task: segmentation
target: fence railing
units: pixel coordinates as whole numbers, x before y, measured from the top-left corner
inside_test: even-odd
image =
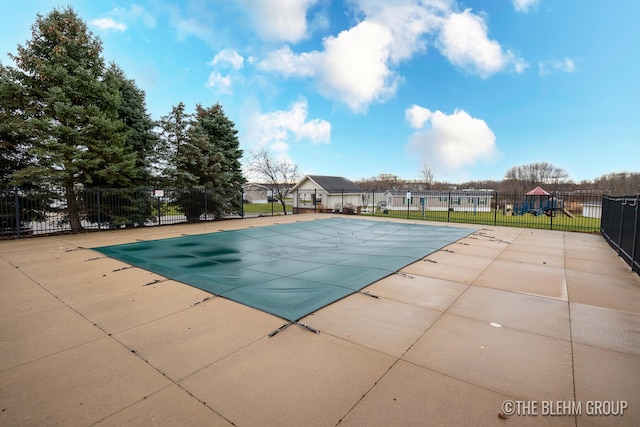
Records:
[[[421,220],[599,233],[603,196],[578,193],[554,193],[546,195],[533,196],[522,193],[499,193],[492,191],[435,191],[413,192],[400,191],[328,192],[322,189],[299,189],[288,194],[284,204],[268,195],[238,194],[238,199],[232,203],[221,204],[215,193],[201,188],[159,190],[143,188],[139,189],[75,189],[71,195],[63,189],[42,190],[0,189],[0,237],[9,238],[64,232],[91,231],[136,227],[145,227],[228,218],[240,218],[310,212],[330,212]]]
[[[614,197],[606,196],[602,196],[602,211],[601,234],[610,245],[616,250],[618,254],[636,273],[640,274],[640,216],[638,212],[638,208],[640,201],[640,193],[639,195]]]
[[[64,232],[92,231],[147,226],[154,226],[242,216],[242,202],[240,193],[235,206],[227,206],[219,200],[216,194],[203,188],[157,190],[145,188],[136,189],[76,189],[69,191],[58,189],[27,190],[21,189],[0,189],[0,236],[7,238],[18,238],[28,235],[39,235]]]
[[[371,191],[360,193],[335,191],[330,194],[321,189],[308,188],[297,190],[293,196],[293,211],[356,213],[367,215],[409,219],[530,228],[598,233],[600,229],[601,205],[601,195],[578,193],[552,193],[544,195],[527,195],[523,193],[500,193],[493,191],[423,191],[419,192],[395,191]]]

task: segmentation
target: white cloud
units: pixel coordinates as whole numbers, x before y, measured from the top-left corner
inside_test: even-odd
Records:
[[[125,8],[117,7],[112,11],[119,19],[119,20],[132,23],[139,18],[147,28],[152,28],[156,27],[157,21],[156,17],[150,13],[143,7],[139,5],[135,4],[129,8]]]
[[[274,50],[257,62],[257,69],[276,72],[286,77],[311,78],[322,95],[345,104],[354,112],[364,112],[372,102],[383,102],[394,96],[398,85],[402,78],[396,70],[399,64],[427,51],[428,45],[435,37],[439,50],[452,64],[484,78],[501,71],[512,70],[521,74],[528,66],[527,62],[511,50],[505,51],[497,41],[488,39],[488,27],[483,18],[466,10],[461,13],[454,13],[456,6],[455,0],[396,0],[392,2],[384,0],[351,0],[355,15],[360,21],[352,27],[334,36],[324,37],[322,50],[295,53],[288,45]]]
[[[318,61],[318,72],[317,81],[320,93],[330,98],[337,99],[347,104],[353,112],[363,112],[372,101],[383,101],[395,93],[398,80],[396,74],[389,69],[390,47],[392,40],[391,32],[382,25],[367,21],[364,21],[349,30],[341,32],[338,36],[325,39],[322,60]]]
[[[217,93],[224,94],[232,94],[232,86],[231,77],[228,75],[224,76],[219,73],[214,71],[210,75],[206,84],[206,87],[211,89]]]
[[[91,21],[90,24],[102,30],[114,30],[123,32],[128,28],[125,24],[118,22],[111,18],[98,18]]]
[[[328,121],[321,119],[314,119],[308,120],[308,105],[306,100],[301,100],[292,104],[288,110],[283,110],[262,114],[254,114],[249,121],[249,139],[258,145],[274,151],[285,152],[289,148],[289,143],[293,141],[308,140],[313,144],[330,143],[331,135],[331,125]]]
[[[329,98],[338,100],[346,104],[354,112],[363,112],[371,102],[383,100],[395,93],[398,77],[389,69],[390,47],[392,40],[391,32],[384,26],[368,21],[364,21],[354,27],[340,33],[335,37],[326,37],[323,43],[325,50],[294,54],[288,46],[272,52],[257,65],[261,70],[276,71],[286,76],[314,77],[320,93]]]
[[[432,112],[425,108],[414,105],[406,110],[405,114],[412,126],[420,122],[427,126],[410,136],[407,150],[412,154],[428,164],[439,177],[459,173],[481,161],[486,161],[494,159],[498,153],[495,135],[484,120],[472,117],[463,110],[455,110],[453,114],[448,115],[440,111]]]
[[[539,62],[539,74],[543,77],[556,72],[571,73],[576,72],[576,68],[575,64],[573,60],[569,58],[565,58],[561,59],[557,59]]]
[[[296,77],[307,77],[315,75],[316,64],[320,58],[321,53],[317,51],[307,53],[295,54],[287,45],[282,48],[269,52],[265,58],[257,64],[258,68],[265,71],[273,71],[278,72],[287,77],[295,76]]]
[[[512,0],[515,10],[521,12],[528,13],[530,9],[535,8],[539,2],[541,0]]]
[[[409,108],[405,112],[405,117],[406,119],[414,129],[418,129],[422,128],[427,121],[431,118],[432,112],[428,109],[415,104]]]
[[[199,13],[193,17],[185,17],[179,6],[172,4],[163,5],[163,9],[169,16],[169,25],[176,30],[178,41],[185,41],[190,37],[194,37],[201,40],[210,45],[213,46],[217,43],[219,39],[216,35],[215,31],[206,20],[212,18],[207,14],[211,14],[206,9],[202,8],[197,9],[196,12],[190,11],[187,13]]]
[[[232,94],[232,78],[231,74],[223,75],[218,71],[218,68],[231,68],[236,71],[242,68],[244,63],[244,58],[232,49],[224,49],[216,54],[213,59],[206,64],[214,67],[214,71],[209,76],[206,86],[208,88],[219,94]]]
[[[240,2],[250,14],[252,18],[257,32],[263,39],[271,41],[290,42],[296,43],[306,38],[308,29],[306,13],[308,9],[315,4],[318,0],[241,0]]]
[[[216,54],[213,59],[207,64],[212,66],[229,64],[236,70],[243,68],[244,58],[240,55],[235,50],[231,49],[224,49]]]
[[[427,51],[427,42],[423,36],[436,32],[441,25],[443,17],[450,13],[452,5],[449,0],[431,0],[427,1],[405,0],[386,1],[368,0],[354,0],[355,9],[364,15],[367,20],[378,23],[388,29],[392,35],[392,41],[390,47],[390,58],[395,63],[409,59],[417,53]]]
[[[485,78],[496,73],[512,67],[516,72],[521,73],[529,66],[525,61],[510,50],[505,52],[497,41],[488,39],[488,28],[484,19],[467,9],[461,13],[453,13],[445,21],[438,38],[438,47],[442,54],[454,65]]]

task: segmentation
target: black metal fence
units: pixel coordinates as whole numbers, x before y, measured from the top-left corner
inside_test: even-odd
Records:
[[[233,217],[242,217],[242,201],[240,193],[235,206],[227,206],[229,202],[221,203],[216,194],[203,188],[158,190],[145,188],[138,189],[76,189],[69,191],[62,189],[30,190],[14,189],[0,190],[0,236],[7,238],[18,238],[28,235],[39,235],[64,232],[95,231],[124,228],[166,225],[187,222],[214,220]]]
[[[238,201],[231,206],[221,204],[214,193],[201,188],[183,189],[76,189],[70,194],[63,189],[39,190],[9,189],[0,191],[0,237],[10,238],[66,232],[93,231],[137,227],[144,227],[229,218],[240,218],[310,212],[327,212],[422,220],[598,233],[601,229],[602,196],[582,193],[555,193],[543,195],[528,195],[521,193],[499,193],[492,191],[431,191],[417,192],[395,191],[372,191],[357,193],[338,191],[327,192],[322,189],[302,189],[289,193],[283,203],[267,194],[238,194]]]
[[[607,242],[616,250],[618,254],[636,273],[640,274],[640,217],[638,211],[638,206],[640,202],[640,194],[632,196],[620,196],[616,197],[602,196],[602,212],[601,233]]]
[[[293,196],[294,211],[331,212],[347,213],[418,220],[423,220],[503,226],[598,233],[600,229],[601,205],[601,195],[582,193],[554,193],[534,195],[522,193],[500,193],[493,191],[468,190],[460,191],[370,191],[362,193],[348,193],[339,191],[329,194],[321,189],[299,189]]]

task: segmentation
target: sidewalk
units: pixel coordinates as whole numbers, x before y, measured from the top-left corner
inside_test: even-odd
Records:
[[[355,293],[301,320],[321,333],[316,334],[293,324],[272,337],[268,335],[287,322],[262,312],[105,257],[88,248],[151,239],[157,239],[329,217],[309,214],[36,238],[0,242],[0,425],[210,425],[265,426],[516,425],[640,425],[640,280],[598,235],[489,226],[364,289],[378,298]],[[516,413],[507,419],[499,418],[506,400],[514,401]],[[624,409],[622,416],[604,415]]]

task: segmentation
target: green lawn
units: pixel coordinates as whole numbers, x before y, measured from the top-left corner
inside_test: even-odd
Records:
[[[387,214],[377,211],[374,215],[410,219],[475,224],[520,227],[526,228],[549,229],[567,231],[575,231],[591,233],[598,233],[600,229],[600,218],[590,218],[577,214],[572,218],[559,213],[552,217],[545,215],[541,215],[535,216],[531,214],[527,214],[514,216],[508,215],[503,215],[502,211],[480,212],[467,212],[425,211],[424,217],[421,211],[415,211],[389,210]]]
[[[590,233],[599,233],[600,227],[600,219],[584,217],[578,214],[571,218],[559,212],[554,216],[541,215],[535,216],[531,214],[517,215],[504,215],[501,210],[488,212],[469,212],[425,211],[424,217],[422,211],[390,210],[385,214],[378,209],[375,214],[361,214],[365,215],[374,215],[380,217],[386,217],[419,220],[423,220],[469,224],[505,226],[554,230],[583,232]],[[261,214],[270,215],[273,211],[273,215],[283,214],[281,203],[244,203],[244,214],[249,215]],[[287,213],[291,213],[291,206],[287,204]]]
[[[271,214],[273,211],[273,214],[283,214],[282,204],[278,202],[273,203],[246,203],[243,205],[244,213],[249,215],[254,214]],[[290,205],[287,205],[287,213],[291,213],[292,209]]]

